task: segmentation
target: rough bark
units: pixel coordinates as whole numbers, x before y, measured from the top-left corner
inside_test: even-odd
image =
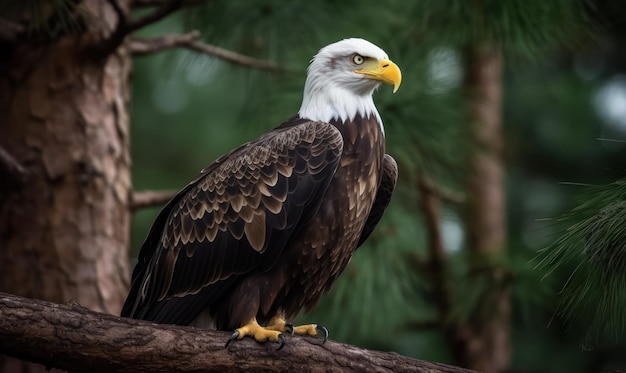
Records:
[[[278,352],[274,343],[261,344],[249,339],[232,342],[227,349],[223,346],[230,333],[156,324],[93,312],[76,304],[62,305],[0,293],[0,352],[56,368],[80,372],[214,372],[237,371],[256,372],[432,372],[460,373],[469,371],[465,369],[412,359],[398,354],[369,350],[330,341],[322,345],[320,340],[312,337],[288,337],[286,346]]]
[[[502,158],[503,141],[501,123],[502,75],[502,56],[499,48],[493,45],[471,45],[464,50],[465,76],[464,87],[468,105],[469,143],[467,158],[467,179],[466,186],[467,198],[465,221],[468,248],[470,252],[470,280],[489,284],[481,298],[480,309],[472,315],[470,323],[459,327],[452,347],[459,365],[488,373],[504,371],[510,364],[510,304],[506,273],[499,263],[505,248],[506,226],[506,211],[504,191],[504,168]]]
[[[123,47],[105,58],[95,59],[89,52],[94,44],[113,29],[116,17],[111,8],[96,0],[85,0],[80,11],[91,16],[86,28],[77,34],[61,35],[50,40],[32,42],[28,40],[0,45],[0,117],[0,146],[24,168],[27,181],[0,196],[0,290],[61,303],[73,299],[94,310],[116,313],[120,310],[129,280],[128,256],[130,175],[128,118],[130,58]],[[30,367],[20,367],[0,357],[0,371],[32,371]],[[0,178],[12,177],[5,173]]]

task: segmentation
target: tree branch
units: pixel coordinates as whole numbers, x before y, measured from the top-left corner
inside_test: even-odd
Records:
[[[133,37],[129,39],[129,50],[133,56],[144,56],[170,49],[181,47],[185,47],[199,38],[200,34],[197,30],[184,34],[174,35],[167,35],[156,38],[143,38]]]
[[[281,73],[286,71],[285,67],[270,62],[257,59],[206,43],[202,43],[197,41],[193,41],[184,46],[191,50],[221,59],[230,63],[241,66]]]
[[[144,38],[131,38],[129,46],[131,53],[136,56],[142,56],[173,48],[182,47],[223,60],[236,65],[274,72],[285,72],[286,68],[268,61],[260,60],[219,47],[197,41],[200,35],[198,31],[193,31],[189,33],[178,35],[167,35],[157,38],[148,39]],[[139,2],[138,5],[149,6],[160,6],[155,11],[135,20],[129,20],[117,0],[108,0],[118,17],[118,25],[109,38],[99,45],[101,55],[107,55],[115,50],[123,41],[127,35],[149,24],[161,19],[185,5],[194,5],[200,1],[171,0],[167,1],[147,1]],[[136,1],[133,5],[137,5]]]
[[[181,47],[214,57],[221,59],[232,64],[247,67],[274,72],[281,73],[287,71],[284,67],[271,62],[257,59],[206,43],[197,41],[200,35],[199,31],[193,31],[189,33],[177,35],[167,35],[157,38],[148,39],[135,37],[130,39],[129,48],[131,53],[135,56],[143,56],[169,49]]]
[[[227,349],[223,346],[230,333],[167,325],[161,325],[94,312],[75,304],[62,305],[0,293],[0,350],[3,354],[74,372],[197,372],[222,372],[226,371],[267,372],[299,371],[304,372],[439,372],[457,373],[471,372],[465,369],[412,359],[393,353],[386,353],[328,341],[322,346],[319,339],[308,337],[289,337],[283,350],[277,351],[275,344],[260,344],[248,338],[232,343]]]
[[[129,34],[152,23],[159,21],[179,9],[184,5],[184,1],[180,0],[170,0],[163,2],[163,4],[151,13],[149,13],[142,17],[132,20],[133,19],[125,21],[125,28],[120,32],[123,32],[124,36]],[[108,0],[111,2],[115,2],[118,0]]]
[[[107,0],[115,12],[118,18],[117,26],[113,31],[109,37],[104,40],[95,47],[95,52],[101,57],[108,55],[117,49],[122,43],[127,35],[139,29],[162,19],[181,8],[184,4],[183,0],[175,0],[165,1],[154,11],[136,19],[129,19],[126,10],[122,8],[118,0]]]
[[[131,211],[135,211],[139,209],[152,207],[156,207],[164,205],[175,196],[179,192],[176,190],[168,190],[164,191],[139,191],[133,192],[131,196],[130,207]]]
[[[130,38],[129,47],[131,53],[135,56],[143,56],[169,49],[181,47],[214,57],[236,65],[274,72],[281,73],[287,71],[284,67],[271,62],[257,59],[212,45],[196,41],[201,34],[196,30],[185,34],[173,35],[166,35],[161,37],[148,39],[135,37]]]

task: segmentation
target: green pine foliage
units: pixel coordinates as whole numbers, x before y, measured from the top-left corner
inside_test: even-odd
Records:
[[[550,275],[557,271],[563,272],[560,267],[573,268],[562,287],[559,296],[560,301],[559,314],[569,321],[588,325],[587,333],[591,341],[606,338],[617,340],[626,337],[626,314],[623,309],[626,302],[626,180],[621,180],[605,186],[589,187],[581,199],[581,204],[557,220],[559,224],[568,227],[547,249],[543,250],[539,267],[547,271],[546,275]]]
[[[546,49],[565,44],[574,45],[581,42],[581,36],[590,36],[595,23],[590,12],[594,7],[594,3],[587,0],[553,0],[549,1],[537,0],[491,0],[469,1],[450,0],[446,1],[431,0],[412,1],[413,28],[411,32],[425,42],[437,44],[443,42],[462,47],[469,44],[492,43],[502,46],[504,51],[511,54],[532,57],[540,56]]]

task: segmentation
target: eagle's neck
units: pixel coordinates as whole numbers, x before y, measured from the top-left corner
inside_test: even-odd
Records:
[[[374,117],[379,124],[382,132],[384,135],[384,127],[380,116],[374,104],[372,94],[376,86],[372,87],[366,91],[357,94],[353,90],[334,85],[329,85],[327,81],[320,81],[309,76],[306,81],[302,104],[298,113],[301,118],[306,118],[313,121],[320,121],[328,123],[332,121],[344,122],[345,123],[354,122],[355,117],[367,118]]]

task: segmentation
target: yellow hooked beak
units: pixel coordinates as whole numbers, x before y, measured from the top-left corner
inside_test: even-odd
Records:
[[[398,89],[401,83],[402,78],[400,69],[395,63],[387,59],[384,59],[379,62],[375,61],[368,63],[361,69],[354,70],[355,73],[363,74],[367,76],[368,78],[381,81],[388,84],[392,84],[394,87],[393,92],[395,93]]]

